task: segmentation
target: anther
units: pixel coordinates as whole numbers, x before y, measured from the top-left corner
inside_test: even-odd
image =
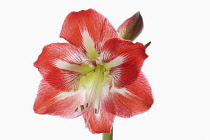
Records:
[[[85,110],[84,109],[84,105],[80,105],[81,111]]]
[[[98,112],[96,108],[95,109],[94,111],[96,115]]]
[[[76,112],[78,109],[77,107],[74,111]]]
[[[88,103],[86,103],[86,108],[88,108]]]

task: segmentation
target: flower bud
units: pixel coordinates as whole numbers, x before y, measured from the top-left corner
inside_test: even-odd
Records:
[[[140,12],[135,13],[132,17],[129,18],[120,25],[117,30],[118,34],[119,37],[124,39],[133,41],[141,32],[143,29],[143,20],[141,15]]]

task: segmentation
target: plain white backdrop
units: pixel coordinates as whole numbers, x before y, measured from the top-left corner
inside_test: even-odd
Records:
[[[34,113],[32,108],[41,76],[37,70],[33,65],[45,45],[54,42],[64,42],[64,40],[59,38],[59,35],[63,21],[68,13],[85,9],[93,8],[107,17],[116,28],[125,20],[138,11],[140,11],[144,19],[145,27],[142,33],[135,41],[145,43],[152,41],[151,46],[146,50],[149,56],[144,65],[143,70],[151,84],[153,91],[155,102],[152,108],[146,113],[127,119],[116,117],[114,124],[114,140],[202,140],[210,140],[210,100],[209,96],[210,92],[210,76],[209,72],[210,56],[210,45],[209,41],[210,31],[210,13],[208,0],[178,0],[174,1],[162,0],[112,0],[108,1],[94,0],[38,0],[34,1],[30,0],[5,0],[0,2],[0,83],[1,81],[0,92],[0,140],[14,140],[18,139],[25,140],[97,140],[101,139],[101,134],[93,135],[85,127],[82,117],[70,120],[48,115],[38,115]]]

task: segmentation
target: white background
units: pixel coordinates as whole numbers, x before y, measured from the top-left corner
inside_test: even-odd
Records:
[[[97,140],[101,139],[101,134],[93,135],[85,127],[82,117],[70,120],[48,115],[40,115],[34,114],[32,108],[41,76],[35,67],[33,67],[33,63],[41,52],[44,45],[54,42],[64,42],[64,40],[59,38],[60,30],[64,19],[69,12],[74,11],[91,8],[95,9],[107,17],[116,28],[125,20],[138,11],[140,11],[144,19],[145,27],[142,34],[135,40],[144,43],[152,41],[151,46],[146,50],[149,57],[146,61],[143,69],[151,84],[155,100],[153,107],[146,113],[127,119],[116,117],[114,124],[114,140],[121,140],[210,140],[210,100],[209,96],[210,92],[210,76],[209,72],[210,56],[209,46],[210,26],[210,13],[208,0],[176,0],[172,1],[166,0],[113,0],[109,1],[91,0],[33,0],[2,0],[0,3],[0,87],[0,140],[67,140]]]

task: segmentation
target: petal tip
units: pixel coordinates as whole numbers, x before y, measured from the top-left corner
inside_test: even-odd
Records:
[[[35,105],[34,105],[33,109],[36,114],[45,114],[47,110],[47,109],[44,105],[43,107],[39,107]]]

